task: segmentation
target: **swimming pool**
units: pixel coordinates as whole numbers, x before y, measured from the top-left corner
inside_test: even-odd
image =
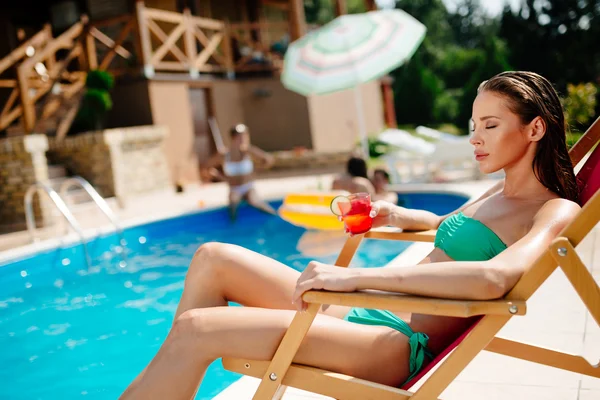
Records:
[[[154,355],[167,334],[180,296],[187,267],[197,247],[206,241],[218,241],[238,244],[274,258],[298,270],[302,270],[310,260],[316,259],[325,262],[333,262],[343,243],[344,236],[333,233],[309,232],[289,224],[276,217],[267,216],[247,207],[242,206],[237,223],[231,223],[224,209],[202,212],[130,228],[125,231],[126,249],[120,248],[116,234],[98,238],[89,244],[94,266],[90,270],[86,267],[81,246],[73,246],[40,253],[0,266],[0,399],[66,399],[80,397],[95,399],[115,399]],[[362,244],[352,266],[384,266],[410,244],[379,241],[368,241]],[[399,195],[405,207],[427,209],[440,214],[453,210],[465,202],[467,197],[451,194],[416,193]],[[237,379],[239,375],[223,370],[219,361],[211,365],[196,399],[210,399]]]

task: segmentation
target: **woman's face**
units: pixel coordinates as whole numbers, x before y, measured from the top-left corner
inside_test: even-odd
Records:
[[[245,131],[235,135],[232,139],[232,146],[237,149],[244,149],[248,148],[249,144],[249,135],[247,131]]]
[[[473,128],[469,142],[475,147],[474,155],[482,173],[488,174],[513,165],[523,159],[531,145],[535,145],[527,136],[525,128],[519,117],[508,108],[506,98],[493,92],[484,91],[479,93],[474,102],[472,116]]]
[[[373,185],[377,191],[385,191],[387,187],[388,183],[388,182],[384,174],[380,173],[375,173],[373,176]]]

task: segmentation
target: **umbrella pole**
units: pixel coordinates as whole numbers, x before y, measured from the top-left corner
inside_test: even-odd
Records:
[[[364,112],[362,98],[362,94],[359,86],[355,86],[353,90],[354,92],[355,103],[357,110],[358,127],[359,131],[359,137],[360,137],[363,154],[365,158],[369,158],[369,150],[366,131],[366,125],[364,117]]]

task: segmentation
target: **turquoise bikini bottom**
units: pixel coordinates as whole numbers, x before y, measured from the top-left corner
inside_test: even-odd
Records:
[[[420,372],[424,365],[425,357],[428,357],[431,361],[434,357],[427,347],[429,337],[425,334],[419,332],[415,333],[407,323],[394,314],[388,311],[359,308],[352,308],[344,318],[344,320],[355,323],[367,325],[387,326],[400,332],[409,338],[410,353],[409,364],[409,378],[401,385],[403,386],[412,379]]]

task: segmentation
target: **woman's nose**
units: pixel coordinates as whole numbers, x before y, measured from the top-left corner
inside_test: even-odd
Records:
[[[471,132],[469,139],[470,144],[474,145],[473,146],[482,144],[482,141],[478,130],[477,129],[473,129]]]

